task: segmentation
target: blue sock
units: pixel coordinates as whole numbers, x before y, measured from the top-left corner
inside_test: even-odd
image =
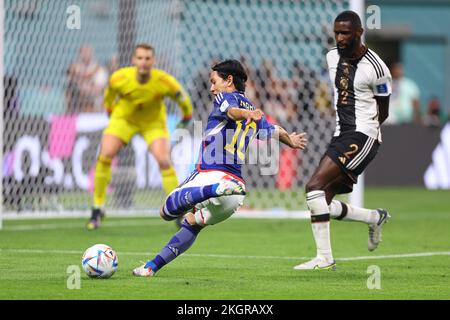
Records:
[[[154,272],[158,271],[160,269],[165,265],[173,260],[179,255],[187,250],[191,247],[200,231],[200,229],[194,227],[189,224],[185,219],[182,224],[181,228],[171,239],[168,243],[161,251],[153,260],[147,262],[145,266],[147,268],[150,266]]]
[[[190,187],[182,188],[170,194],[167,198],[163,207],[164,212],[172,216],[177,216],[186,212],[192,209],[195,205],[213,197],[217,197],[216,191],[219,184],[210,185],[199,187]]]

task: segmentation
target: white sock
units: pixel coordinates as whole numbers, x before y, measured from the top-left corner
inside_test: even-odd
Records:
[[[333,260],[330,239],[330,215],[328,206],[326,200],[325,196],[325,192],[320,190],[316,191],[311,191],[306,194],[307,204],[311,212],[311,223],[313,234],[315,240],[317,251],[317,256],[328,261]]]
[[[353,206],[333,199],[329,207],[331,217],[338,220],[356,221],[363,222],[369,224],[375,223],[378,221],[379,217],[376,210],[372,210]]]

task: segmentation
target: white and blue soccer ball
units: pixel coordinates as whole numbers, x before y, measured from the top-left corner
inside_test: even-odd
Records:
[[[110,246],[103,244],[95,244],[86,250],[83,255],[82,260],[82,267],[85,272],[89,277],[94,278],[108,278],[112,276],[116,271],[118,267],[118,258],[116,253]]]

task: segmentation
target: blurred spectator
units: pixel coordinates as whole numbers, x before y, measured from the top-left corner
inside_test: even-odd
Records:
[[[260,99],[259,94],[257,87],[256,81],[255,80],[250,73],[246,73],[249,75],[248,79],[246,83],[246,95],[248,99],[254,103],[255,107],[262,109],[264,107],[263,106]]]
[[[323,69],[321,73],[316,82],[314,97],[314,105],[316,109],[320,112],[321,116],[325,116],[326,115],[330,116],[334,116],[335,112],[333,100],[333,89],[330,83],[329,75],[328,73],[328,69]]]
[[[239,60],[243,65],[247,74],[248,78],[246,83],[245,84],[245,94],[250,101],[252,101],[256,108],[262,109],[263,108],[262,103],[260,97],[260,93],[258,89],[257,79],[256,72],[251,68],[251,64],[245,55],[241,55],[239,59]]]
[[[275,113],[274,114],[283,125],[283,126],[288,128],[293,132],[295,127],[298,122],[298,113],[297,107],[299,103],[297,97],[298,92],[293,90],[293,85],[291,80],[287,80],[281,79],[277,85],[278,89],[275,98],[276,104],[274,109]]]
[[[117,56],[116,54],[112,56],[107,63],[106,67],[108,76],[108,79],[112,74],[113,73],[120,68],[120,62],[119,64],[118,54]]]
[[[102,110],[103,91],[108,81],[108,70],[96,62],[93,49],[88,45],[84,45],[79,49],[79,54],[75,62],[70,65],[67,72],[66,103],[66,112],[70,113],[89,112],[94,112]]]
[[[193,118],[200,120],[205,124],[206,124],[210,109],[213,102],[213,97],[210,91],[211,84],[210,77],[211,67],[221,61],[214,59],[209,62],[208,68],[201,68],[195,76],[190,84],[189,91],[192,95],[193,111]]]
[[[285,125],[285,121],[288,116],[285,114],[284,105],[287,96],[286,85],[283,86],[283,82],[278,75],[272,60],[263,59],[261,68],[255,71],[256,85],[256,91],[259,96],[261,105],[260,106],[263,112],[276,118],[277,122],[284,126]]]
[[[441,108],[439,99],[434,96],[429,99],[427,107],[427,112],[423,120],[423,124],[427,126],[429,126],[438,127],[442,125],[441,118]]]
[[[389,106],[389,116],[385,123],[390,124],[398,124],[415,122],[416,123],[420,123],[420,91],[415,82],[408,78],[404,77],[403,72],[403,67],[401,63],[397,62],[391,65],[391,72],[393,81],[392,86],[392,93]]]
[[[261,69],[256,70],[256,76],[259,82],[260,86],[259,90],[261,91],[261,97],[263,100],[269,100],[276,97],[276,96],[280,91],[280,80],[277,74],[277,72],[272,61],[268,59],[263,59]]]
[[[292,84],[295,89],[297,93],[296,100],[297,109],[298,116],[300,121],[312,119],[314,111],[316,83],[316,76],[314,71],[307,66],[297,61],[294,61],[291,72],[292,72]]]

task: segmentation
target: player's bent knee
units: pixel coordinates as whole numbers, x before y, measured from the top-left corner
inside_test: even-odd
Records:
[[[194,230],[199,231],[205,227],[205,226],[198,225],[196,221],[195,216],[193,213],[190,213],[185,216],[185,222],[187,222]]]
[[[306,193],[317,190],[323,190],[325,186],[323,185],[325,184],[321,183],[319,179],[312,179],[306,184],[305,189]]]
[[[176,219],[178,217],[173,217],[166,214],[165,213],[163,207],[161,207],[160,210],[160,216],[163,220],[168,221],[172,221]]]
[[[190,225],[197,225],[196,218],[195,220],[195,215],[192,213],[190,213],[186,215],[185,218]]]

